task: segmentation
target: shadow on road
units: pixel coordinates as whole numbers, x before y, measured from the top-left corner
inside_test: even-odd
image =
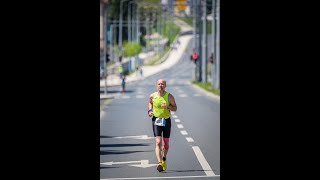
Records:
[[[163,173],[168,173],[181,172],[204,172],[208,170],[168,170]]]
[[[104,151],[100,151],[100,155],[105,155],[120,154],[129,154],[133,153],[146,152],[152,152],[155,150],[145,151],[128,151],[114,150],[106,150]]]
[[[118,167],[101,167],[100,165],[100,169],[105,169],[116,168],[120,168]]]
[[[100,134],[100,138],[113,138],[115,136],[101,136]]]
[[[150,144],[100,144],[100,147],[125,147],[140,146],[150,146]]]

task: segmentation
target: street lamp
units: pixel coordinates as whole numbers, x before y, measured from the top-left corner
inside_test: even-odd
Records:
[[[123,3],[129,0],[120,0],[120,9],[119,24],[119,53],[122,58],[122,28],[123,12]]]
[[[102,22],[103,29],[102,27],[103,33],[103,56],[104,62],[103,60],[104,68],[104,73],[105,79],[104,94],[107,95],[107,70],[106,61],[107,61],[106,57],[107,51],[106,53],[107,39],[107,27],[106,29],[107,21],[107,5],[109,4],[109,0],[100,0],[100,2],[102,6],[100,10],[102,11],[102,16],[103,24]]]

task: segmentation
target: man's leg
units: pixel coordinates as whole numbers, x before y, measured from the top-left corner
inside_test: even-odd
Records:
[[[155,151],[157,159],[159,164],[158,163],[157,170],[160,171],[158,172],[163,171],[162,162],[162,137],[160,136],[156,136],[156,147]]]
[[[163,153],[163,157],[167,157],[167,155],[169,148],[169,138],[163,138],[164,142]]]
[[[156,155],[158,162],[161,162],[162,156],[161,158],[162,151],[161,153],[162,149],[161,147],[162,145],[161,140],[161,136],[156,136],[156,150],[155,148]]]

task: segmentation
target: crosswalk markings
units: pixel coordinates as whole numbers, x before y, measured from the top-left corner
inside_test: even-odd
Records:
[[[126,99],[132,98],[129,96],[123,95],[125,96],[121,96],[121,98]]]
[[[126,99],[135,98],[139,99],[142,98],[146,98],[147,96],[143,94],[141,93],[143,92],[141,92],[137,93],[138,94],[132,96],[128,95],[124,95],[119,93],[117,94],[113,94],[114,99]],[[182,98],[191,97],[188,94],[182,93],[178,95],[178,96]],[[196,97],[203,96],[200,94],[192,94],[194,95],[190,95]]]
[[[136,98],[145,98],[145,96],[143,95],[136,95]]]

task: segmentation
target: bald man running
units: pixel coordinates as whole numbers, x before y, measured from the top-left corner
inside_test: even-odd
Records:
[[[177,111],[177,106],[173,95],[165,91],[166,85],[166,81],[163,79],[159,79],[157,82],[157,92],[152,93],[149,98],[148,110],[148,114],[152,119],[152,123],[154,135],[156,139],[156,146],[155,151],[157,159],[159,164],[158,163],[157,169],[159,172],[164,171],[167,169],[166,165],[166,161],[167,155],[169,148],[169,142],[171,127],[170,111]],[[163,149],[162,146],[162,141],[163,143]]]

